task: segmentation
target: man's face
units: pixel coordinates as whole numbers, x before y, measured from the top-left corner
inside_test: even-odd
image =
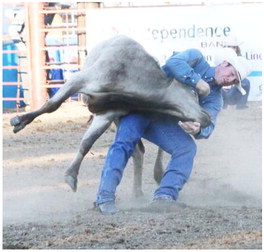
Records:
[[[237,72],[234,67],[227,62],[225,61],[224,60],[221,64],[216,67],[215,72],[215,80],[217,85],[224,86],[228,86],[239,83],[239,78]]]

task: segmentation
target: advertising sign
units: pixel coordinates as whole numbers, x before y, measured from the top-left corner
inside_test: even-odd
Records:
[[[249,96],[249,101],[254,101],[261,100],[262,92],[262,38],[261,34],[263,29],[261,20],[262,14],[262,8],[261,4],[229,4],[231,5],[203,6],[143,7],[137,8],[117,8],[91,9],[87,10],[87,47],[88,51],[99,42],[118,34],[124,34],[136,40],[144,46],[147,51],[159,61],[160,65],[164,64],[174,51],[180,51],[192,48],[196,48],[202,51],[210,64],[214,65],[214,55],[216,50],[220,47],[224,46],[228,36],[235,36],[238,40],[241,49],[242,55],[248,59],[253,67],[253,71],[248,78],[251,83],[251,90]]]

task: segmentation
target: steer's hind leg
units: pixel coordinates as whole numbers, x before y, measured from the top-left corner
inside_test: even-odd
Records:
[[[163,168],[163,157],[164,151],[160,148],[159,147],[158,151],[154,167],[154,178],[157,183],[160,184],[164,171]]]
[[[71,188],[74,192],[77,190],[77,178],[79,171],[81,163],[84,157],[88,152],[94,143],[105,131],[110,125],[114,119],[115,117],[119,115],[118,112],[107,112],[107,113],[100,115],[98,115],[94,116],[92,123],[88,129],[87,130],[81,141],[79,148],[75,157],[73,161],[70,166],[65,173],[65,181]]]
[[[68,80],[58,92],[39,109],[29,113],[27,113],[23,115],[14,117],[10,121],[11,126],[14,126],[13,132],[16,133],[23,129],[26,125],[30,123],[38,116],[45,113],[50,113],[58,109],[62,103],[64,101],[68,98],[75,93],[76,93],[82,88],[85,83],[81,73],[75,73],[72,77],[72,78]]]
[[[141,139],[137,144],[134,151],[132,155],[133,159],[134,167],[134,178],[133,189],[133,193],[135,197],[139,197],[143,195],[142,188],[142,178],[143,166],[143,162],[145,150],[145,149]]]

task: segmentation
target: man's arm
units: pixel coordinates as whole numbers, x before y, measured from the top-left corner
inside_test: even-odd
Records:
[[[215,127],[216,123],[217,117],[222,108],[223,104],[223,100],[220,91],[219,94],[206,97],[200,104],[202,108],[206,110],[210,115],[211,117],[211,124],[205,128],[201,129],[199,133],[195,135],[194,134],[195,139],[207,139],[212,133]]]
[[[196,138],[194,139],[207,139],[212,133],[215,127],[216,123],[216,119],[218,114],[221,110],[223,102],[220,94],[218,95],[214,95],[211,97],[206,97],[204,102],[202,102],[202,107],[210,114],[211,118],[211,124],[205,128],[201,129],[200,124],[201,123],[195,122],[183,122],[179,121],[179,125],[186,133],[191,134]]]
[[[176,53],[167,60],[166,65],[162,69],[166,72],[167,76],[172,77],[181,82],[196,88],[198,94],[202,96],[206,96],[209,94],[210,90],[209,84],[202,80],[200,75],[196,73],[193,67],[200,63],[203,59],[203,56],[199,50],[195,49],[190,49],[182,52]]]

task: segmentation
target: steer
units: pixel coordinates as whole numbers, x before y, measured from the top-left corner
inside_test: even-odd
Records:
[[[113,121],[123,115],[127,114],[131,111],[152,111],[170,115],[184,121],[195,121],[201,123],[201,127],[206,127],[210,122],[210,117],[208,113],[199,106],[195,93],[190,87],[175,80],[176,79],[168,80],[166,76],[154,58],[146,52],[144,48],[136,41],[128,37],[122,35],[118,35],[97,45],[90,53],[86,60],[82,70],[72,75],[70,79],[60,88],[58,92],[39,109],[32,112],[17,116],[11,119],[10,123],[14,127],[13,131],[16,133],[21,130],[38,116],[44,113],[50,113],[58,109],[63,102],[72,95],[76,93],[82,93],[88,96],[88,108],[95,115],[92,123],[82,138],[81,143],[76,156],[65,174],[65,180],[75,192],[77,188],[77,178],[82,160],[94,143],[105,131]]]

